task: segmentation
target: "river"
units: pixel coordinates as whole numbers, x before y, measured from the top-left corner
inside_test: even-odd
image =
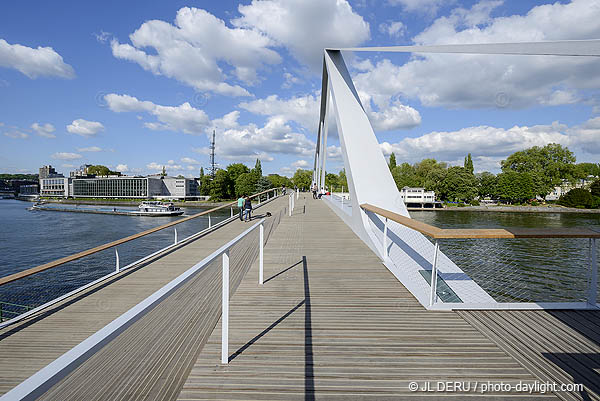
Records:
[[[523,301],[536,302],[585,302],[590,263],[588,259],[589,239],[466,239],[464,240],[440,240],[440,249],[466,273],[499,302]],[[534,213],[469,211],[410,211],[412,218],[440,228],[509,228],[513,227],[544,228],[585,227],[600,231],[600,215],[581,213]],[[600,249],[599,240],[596,248]]]
[[[45,263],[173,221],[182,217],[148,217],[26,210],[32,203],[15,200],[0,200],[0,276],[6,276]],[[39,305],[113,271],[115,267],[115,253],[114,248],[63,265],[5,285],[0,287],[0,301],[32,306]],[[141,258],[172,243],[174,239],[174,228],[169,228],[118,246],[121,267]],[[201,217],[184,223],[177,225],[178,238],[182,239],[207,227],[208,217]],[[228,208],[210,216],[213,224],[229,217],[230,213]],[[204,209],[196,208],[183,208],[186,215],[200,213]]]

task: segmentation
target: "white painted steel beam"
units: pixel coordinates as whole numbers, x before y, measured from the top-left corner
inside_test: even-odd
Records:
[[[334,50],[353,51],[386,52],[441,53],[491,54],[518,55],[542,55],[565,56],[600,56],[600,39],[594,39],[590,40],[576,40],[533,42],[499,43],[465,44],[431,45],[419,46],[402,46],[368,47],[340,48]]]

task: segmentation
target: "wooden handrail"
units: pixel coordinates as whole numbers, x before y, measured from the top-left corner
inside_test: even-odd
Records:
[[[237,205],[236,201],[210,209],[206,211],[183,218],[157,227],[126,237],[65,257],[10,275],[0,278],[0,286],[34,274],[43,271],[56,267],[61,265],[99,252],[139,238],[178,224],[185,222],[230,206]],[[279,188],[272,188],[265,191],[249,196],[253,198],[274,190]]]
[[[471,239],[494,238],[600,238],[600,232],[592,230],[588,228],[521,228],[497,229],[493,228],[475,229],[442,229],[398,214],[366,203],[361,205],[362,209],[372,212],[415,230],[423,234],[436,239]]]

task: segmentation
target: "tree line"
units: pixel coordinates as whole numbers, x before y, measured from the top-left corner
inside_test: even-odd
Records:
[[[572,183],[590,176],[600,177],[600,164],[592,163],[577,163],[574,154],[569,149],[558,144],[549,144],[542,147],[536,146],[514,153],[501,162],[501,172],[496,175],[490,172],[475,173],[471,154],[466,155],[463,166],[449,166],[432,158],[425,159],[415,164],[404,163],[397,165],[393,152],[389,160],[389,167],[398,188],[408,187],[423,187],[427,190],[434,190],[438,199],[444,201],[475,204],[477,199],[489,198],[512,204],[533,203],[537,197],[544,199],[556,186],[560,186],[564,180]],[[585,190],[592,197],[587,199],[584,207],[600,207],[600,200],[594,203],[594,196],[589,190]],[[564,203],[563,199],[558,203]]]

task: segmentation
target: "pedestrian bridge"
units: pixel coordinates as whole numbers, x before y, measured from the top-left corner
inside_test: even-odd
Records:
[[[181,240],[175,234],[173,244],[121,268],[117,251],[115,272],[0,324],[0,400],[163,400],[378,399],[454,398],[600,400],[600,312],[597,301],[597,231],[587,227],[559,230],[440,228],[413,221],[402,202],[339,49],[327,49],[325,53],[320,118],[313,179],[324,190],[328,124],[330,112],[335,118],[348,180],[349,200],[329,195],[317,200],[297,192],[285,195],[273,189],[256,195],[259,204],[253,222],[240,222],[231,210],[231,218]],[[581,241],[574,254],[559,261],[563,268],[558,290],[537,277],[527,280],[479,241],[532,239]],[[600,40],[543,43],[380,48],[359,50],[575,56],[600,56]],[[23,279],[35,279],[39,273],[201,217],[208,211],[0,279],[0,286]],[[540,285],[559,294],[549,302],[528,298],[525,291],[529,285]],[[445,253],[443,240],[468,240],[458,258],[451,259]]]
[[[600,399],[598,360],[600,349],[600,311],[428,311],[390,272],[372,250],[338,217],[331,199],[316,200],[300,193],[290,217],[288,196],[276,197],[258,209],[253,224],[235,220],[209,233],[162,254],[0,330],[0,390],[6,399],[83,400],[326,399],[412,399],[431,396],[439,382],[471,383],[471,389],[459,395],[527,399]],[[223,354],[222,285],[223,257],[213,251],[237,238],[237,245],[229,248],[230,288],[227,345]],[[513,388],[519,383],[535,384],[546,381],[584,386],[567,391],[522,393]],[[136,309],[188,273],[203,260],[207,262],[183,283],[135,318]],[[251,227],[262,221],[264,229],[263,281],[260,285],[259,231]],[[432,391],[410,391],[414,381],[422,390],[431,385]],[[109,327],[116,322],[124,326],[118,329]]]

